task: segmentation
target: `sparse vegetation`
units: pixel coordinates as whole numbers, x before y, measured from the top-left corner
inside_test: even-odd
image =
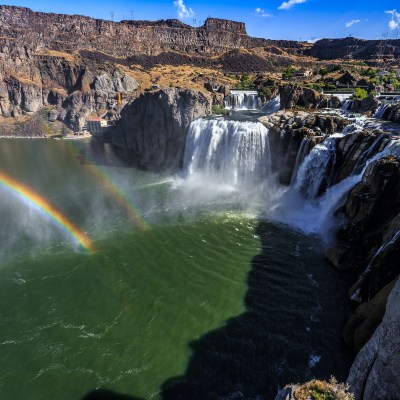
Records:
[[[289,67],[283,71],[282,76],[283,79],[291,79],[293,75],[296,71],[296,68],[295,68],[291,66]]]
[[[242,75],[237,75],[236,78],[238,81],[235,86],[235,88],[240,89],[244,89],[249,87],[252,85],[252,81],[249,76],[250,75],[244,74]]]
[[[229,110],[227,110],[223,108],[218,105],[213,105],[212,108],[212,113],[214,114],[218,114],[225,115],[229,114]]]
[[[299,400],[354,400],[354,396],[349,391],[348,385],[338,383],[335,378],[332,377],[329,382],[321,381],[317,380],[309,382],[297,388],[295,392],[295,398]]]

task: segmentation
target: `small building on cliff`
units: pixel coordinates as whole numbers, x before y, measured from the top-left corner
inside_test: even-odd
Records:
[[[92,116],[87,119],[87,128],[91,135],[95,137],[98,137],[103,136],[108,126],[108,122],[100,117],[96,116]]]

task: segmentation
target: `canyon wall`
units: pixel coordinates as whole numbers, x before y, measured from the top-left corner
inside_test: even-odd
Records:
[[[263,43],[259,38],[253,45],[253,39],[247,35],[244,24],[237,22],[220,19],[208,18],[202,27],[194,28],[177,20],[145,21],[125,21],[117,22],[102,20],[81,16],[34,12],[28,8],[5,6],[0,6],[0,36],[14,39],[22,42],[32,49],[50,49],[65,52],[72,52],[76,50],[89,49],[100,51],[118,57],[127,57],[133,54],[145,54],[150,55],[168,51],[180,51],[194,53],[217,54],[231,49],[250,48]]]

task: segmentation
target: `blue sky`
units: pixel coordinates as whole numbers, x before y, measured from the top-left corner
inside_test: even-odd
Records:
[[[125,0],[98,1],[92,0],[47,1],[31,0],[13,0],[10,4],[28,7],[38,11],[87,15],[97,18],[110,19],[113,14],[115,22],[124,19],[145,19],[178,18],[191,25],[202,23],[208,16],[230,19],[245,22],[250,35],[263,38],[305,40],[324,38],[343,37],[350,36],[371,39],[381,38],[384,33],[389,38],[400,37],[400,0],[394,0],[276,0],[217,0],[198,1],[194,0],[149,0],[145,1]]]

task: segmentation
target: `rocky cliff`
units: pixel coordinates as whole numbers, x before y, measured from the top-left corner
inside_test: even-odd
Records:
[[[194,28],[177,20],[147,21],[126,21],[116,22],[96,19],[75,15],[69,15],[35,12],[27,8],[7,6],[0,6],[0,36],[20,41],[35,50],[45,48],[65,52],[71,52],[88,48],[106,53],[113,56],[125,58],[133,54],[145,54],[149,55],[172,50],[193,53],[202,53],[217,54],[227,50],[254,47],[264,41],[256,40],[253,44],[253,39],[247,35],[244,24],[237,22],[220,19],[208,18],[202,27]]]
[[[205,116],[211,112],[211,99],[206,97],[203,93],[181,89],[165,89],[154,92],[143,94],[125,107],[121,114],[121,118],[112,134],[112,143],[119,147],[126,149],[132,154],[140,165],[151,170],[166,171],[175,171],[182,167],[188,127],[193,120]]]
[[[359,353],[351,369],[348,380],[352,390],[355,394],[357,400],[379,400],[396,399],[400,398],[400,379],[399,375],[400,367],[400,281],[398,280],[388,299],[387,304],[386,311],[382,322],[372,337]]]
[[[391,61],[400,58],[400,40],[364,40],[351,37],[348,37],[343,39],[323,39],[318,41],[310,48],[304,51],[304,54],[324,60],[341,59],[375,60],[379,58],[387,61]]]

